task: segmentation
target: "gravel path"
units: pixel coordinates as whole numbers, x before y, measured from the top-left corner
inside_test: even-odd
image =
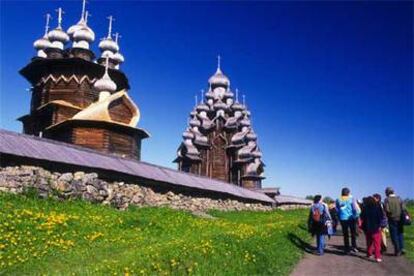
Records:
[[[331,276],[340,275],[352,275],[359,276],[372,275],[379,276],[383,275],[392,276],[414,275],[414,264],[409,262],[405,257],[395,257],[390,254],[394,251],[389,240],[389,245],[388,252],[383,255],[383,263],[378,263],[371,261],[366,258],[366,249],[365,238],[362,233],[357,242],[358,247],[361,248],[360,252],[352,255],[344,255],[343,250],[343,240],[342,236],[333,236],[327,243],[327,247],[323,256],[318,256],[314,254],[314,242],[312,247],[295,236],[291,236],[291,241],[301,248],[306,251],[305,256],[295,268],[290,276],[323,275],[327,275]]]

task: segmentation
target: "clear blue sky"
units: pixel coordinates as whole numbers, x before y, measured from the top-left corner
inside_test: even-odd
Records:
[[[111,14],[115,16],[114,29],[122,34],[120,45],[126,60],[121,69],[129,76],[131,87],[130,94],[141,109],[142,117],[139,126],[148,130],[152,137],[143,142],[143,160],[174,168],[173,160],[194,101],[194,96],[201,89],[206,87],[208,77],[215,71],[217,53],[222,55],[222,68],[231,80],[233,89],[237,88],[245,94],[267,167],[264,186],[280,186],[283,194],[305,195],[319,193],[335,197],[345,183],[357,197],[376,192],[382,192],[387,185],[392,185],[401,196],[414,197],[413,170],[413,2],[266,2],[254,3],[232,2],[176,2],[90,1],[87,8],[91,13],[90,24],[99,38],[106,34],[107,26],[106,16]],[[31,43],[43,34],[44,14],[60,6],[66,11],[63,23],[65,29],[79,20],[81,1],[1,1],[1,128],[21,132],[21,125],[15,119],[29,111],[30,94],[24,90],[30,85],[17,73],[35,53]]]

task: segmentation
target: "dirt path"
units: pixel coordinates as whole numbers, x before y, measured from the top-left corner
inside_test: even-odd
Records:
[[[389,244],[388,252],[383,255],[383,263],[378,263],[371,261],[366,258],[366,248],[363,234],[361,234],[356,245],[362,250],[358,253],[350,255],[344,255],[343,250],[343,236],[333,236],[327,243],[327,247],[323,256],[318,256],[313,253],[314,247],[297,239],[291,240],[298,246],[299,246],[307,252],[305,256],[295,268],[290,276],[323,275],[327,275],[331,276],[340,275],[354,275],[359,276],[372,275],[379,276],[383,275],[392,276],[414,275],[414,264],[410,263],[405,257],[395,257],[390,254],[394,251],[390,241]]]

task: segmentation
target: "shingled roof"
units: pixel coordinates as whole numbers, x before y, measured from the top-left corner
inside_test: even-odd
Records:
[[[220,181],[187,173],[177,171],[172,169],[130,159],[118,157],[113,155],[105,154],[78,146],[55,141],[43,138],[21,134],[0,129],[0,155],[6,155],[19,157],[34,160],[52,162],[58,164],[64,164],[84,167],[90,169],[96,169],[133,176],[137,179],[145,179],[158,182],[164,185],[171,185],[171,189],[179,187],[189,189],[230,196],[250,201],[257,201],[269,204],[276,202],[262,193],[253,191]]]

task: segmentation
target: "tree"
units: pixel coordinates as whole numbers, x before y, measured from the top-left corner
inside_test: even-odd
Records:
[[[405,205],[408,206],[414,206],[414,199],[412,199],[406,198],[404,201]]]
[[[323,202],[328,203],[334,202],[334,199],[329,196],[325,196],[323,199]]]
[[[313,200],[314,196],[312,195],[308,195],[304,198],[306,199],[311,200]]]

